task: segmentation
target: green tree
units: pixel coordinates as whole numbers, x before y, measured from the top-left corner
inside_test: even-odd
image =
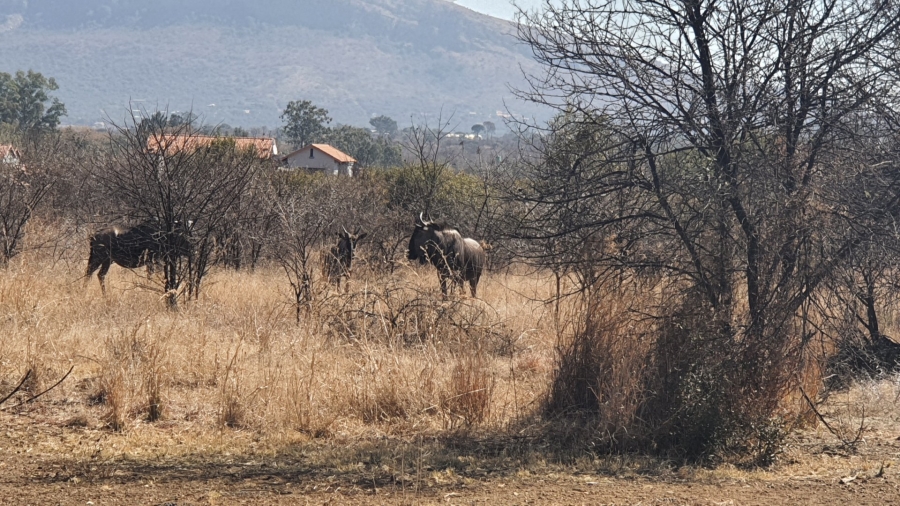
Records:
[[[322,139],[328,130],[327,126],[332,120],[328,115],[328,110],[313,105],[310,101],[290,101],[280,117],[284,122],[284,133],[288,139],[297,149]]]
[[[486,133],[490,136],[494,134],[496,130],[496,124],[490,121],[485,121],[482,123],[485,129]]]
[[[143,117],[138,124],[138,129],[150,131],[155,130],[162,130],[168,125],[169,119],[165,113],[161,111],[155,111],[152,115]]]
[[[198,119],[197,115],[190,111],[182,114],[177,113],[173,113],[169,116],[168,121],[168,126],[173,127],[178,127],[186,123],[198,123]]]
[[[66,114],[66,108],[56,97],[52,97],[47,93],[59,89],[55,79],[45,77],[40,72],[27,71],[19,71],[14,75],[0,72],[0,122],[14,125],[23,131],[30,132],[40,132],[53,130],[58,126],[61,117]]]
[[[384,115],[380,115],[370,119],[369,123],[379,134],[393,136],[398,132],[398,126],[396,121],[389,117]]]
[[[386,167],[398,166],[403,161],[400,146],[385,138],[381,137],[377,138],[372,136],[369,131],[363,128],[348,126],[343,126],[330,130],[326,140],[335,147],[355,158],[361,167],[371,167],[375,166]]]

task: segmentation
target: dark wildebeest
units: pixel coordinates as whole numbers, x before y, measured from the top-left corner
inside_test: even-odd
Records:
[[[357,243],[368,235],[365,233],[360,234],[359,227],[352,235],[342,226],[342,232],[338,233],[339,238],[338,243],[325,253],[323,261],[323,268],[325,276],[329,282],[336,285],[340,290],[341,279],[345,277],[349,280],[351,273],[352,263]]]
[[[430,263],[436,267],[439,274],[442,293],[446,296],[449,288],[448,283],[455,282],[461,289],[465,281],[469,282],[472,296],[476,298],[476,289],[485,264],[486,256],[483,248],[475,239],[463,238],[459,232],[451,227],[424,220],[423,213],[419,214],[408,248],[408,260],[418,260],[420,264]]]
[[[102,289],[105,293],[105,278],[113,262],[123,267],[131,269],[147,265],[148,273],[152,272],[152,264],[164,261],[166,257],[191,257],[192,247],[184,229],[167,234],[157,225],[152,223],[143,223],[125,231],[114,229],[97,233],[90,237],[90,250],[85,281],[99,268],[98,278]]]

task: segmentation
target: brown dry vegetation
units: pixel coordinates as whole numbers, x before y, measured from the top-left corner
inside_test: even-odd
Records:
[[[146,279],[143,272],[115,268],[110,275],[110,296],[103,298],[94,279],[82,284],[82,266],[76,255],[56,262],[45,254],[34,252],[25,254],[0,277],[0,311],[5,338],[0,346],[8,388],[28,369],[33,371],[27,390],[33,394],[52,384],[74,364],[74,373],[47,398],[79,409],[90,424],[101,423],[126,432],[146,421],[158,419],[213,431],[225,426],[265,435],[296,433],[314,437],[371,437],[392,434],[434,434],[463,427],[502,428],[527,413],[542,393],[552,366],[553,333],[546,322],[544,305],[531,299],[545,296],[541,279],[498,275],[485,285],[485,299],[440,300],[433,269],[403,269],[391,279],[373,276],[356,280],[347,294],[317,285],[318,299],[299,325],[295,321],[283,272],[274,267],[249,272],[219,271],[211,277],[205,297],[177,312],[166,311],[158,292],[143,287],[160,281]]]
[[[488,500],[496,503],[600,501],[591,490],[622,502],[710,503],[751,497],[792,498],[798,504],[820,496],[820,503],[845,501],[852,486],[856,500],[877,504],[896,494],[896,463],[900,456],[897,380],[860,384],[847,392],[833,394],[821,412],[848,441],[861,431],[856,445],[846,446],[823,427],[797,432],[777,466],[767,471],[671,467],[665,460],[622,456],[608,458],[565,440],[586,433],[549,430],[539,415],[557,369],[557,345],[579,328],[567,315],[583,308],[563,304],[560,319],[554,318],[554,306],[541,303],[554,288],[549,275],[493,272],[485,278],[480,299],[441,300],[434,269],[403,266],[391,277],[361,265],[347,294],[317,284],[314,304],[298,325],[284,274],[273,266],[250,272],[215,270],[202,298],[173,313],[142,271],[112,269],[108,297],[102,297],[95,278],[83,284],[83,252],[77,237],[54,249],[28,250],[14,260],[0,278],[0,394],[10,391],[27,370],[33,371],[22,392],[3,405],[0,465],[8,472],[0,483],[0,498],[23,497],[29,503],[60,502],[130,503],[145,501],[187,503],[293,503],[302,492],[315,501],[431,501]],[[606,312],[593,307],[594,327],[612,331],[601,345],[617,354],[604,358],[606,406],[595,428],[628,426],[636,406],[624,404],[633,398],[647,344],[636,329],[615,320],[616,309],[630,305],[625,293],[606,298]],[[18,407],[20,402],[49,388],[72,367],[72,375],[37,401]],[[34,243],[46,244],[51,228],[35,225]],[[649,290],[630,294],[651,300],[660,294]]]

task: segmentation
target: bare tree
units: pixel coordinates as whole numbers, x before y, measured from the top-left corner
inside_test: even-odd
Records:
[[[0,266],[6,266],[11,258],[20,253],[28,222],[32,217],[36,208],[43,203],[48,196],[53,183],[52,167],[56,161],[55,156],[59,151],[59,134],[49,133],[39,136],[32,136],[23,148],[22,159],[15,163],[0,161]]]
[[[25,170],[24,166],[18,167],[0,163],[0,249],[0,265],[4,266],[21,251],[21,241],[25,234],[25,228],[33,214],[34,210],[47,194],[51,183],[47,180],[39,180],[34,173]]]
[[[829,360],[830,385],[844,385],[857,375],[874,376],[900,367],[900,345],[885,333],[884,312],[896,305],[897,285],[892,271],[900,256],[900,245],[893,220],[881,220],[883,201],[872,196],[883,194],[895,194],[897,190],[894,162],[898,157],[897,134],[892,126],[884,124],[884,119],[868,114],[858,117],[854,127],[857,137],[844,145],[834,157],[842,171],[849,171],[855,175],[835,191],[843,206],[840,226],[853,229],[867,238],[854,244],[845,261],[836,266],[834,274],[824,281],[825,289],[815,300],[816,307],[828,307],[840,315],[822,323],[828,325],[829,337],[838,353]]]
[[[406,191],[407,195],[395,196],[395,200],[402,201],[407,211],[423,211],[427,214],[434,211],[433,206],[437,195],[446,181],[447,174],[452,171],[453,158],[441,149],[447,142],[451,129],[452,115],[445,120],[442,114],[437,117],[436,124],[431,125],[426,121],[421,124],[414,124],[404,131],[405,136],[400,142],[408,160],[406,168],[413,177],[404,185],[398,186]]]
[[[272,179],[275,175],[274,171],[265,171],[252,180],[238,200],[219,224],[214,234],[214,262],[239,270],[249,265],[252,270],[257,266],[263,255],[278,227],[278,215],[274,207],[272,191]]]
[[[194,254],[186,260],[177,254],[177,244],[160,245],[172,254],[162,254],[164,266],[164,288],[169,306],[177,307],[177,297],[186,282],[188,296],[198,297],[203,277],[209,271],[214,235],[262,166],[256,153],[239,150],[232,139],[222,138],[210,143],[195,141],[193,122],[186,121],[174,126],[164,126],[151,121],[141,121],[134,115],[123,125],[116,126],[110,137],[110,151],[105,163],[93,174],[104,188],[115,211],[134,221],[151,220],[159,225],[164,237],[176,238],[186,229],[194,246]]]
[[[780,395],[796,381],[803,307],[865,244],[873,241],[900,215],[900,178],[885,151],[875,151],[850,163],[839,152],[886,136],[858,126],[875,122],[891,131],[896,124],[899,7],[882,2],[789,0],[752,2],[567,0],[546,3],[543,13],[521,13],[519,36],[547,72],[530,77],[530,88],[518,92],[524,97],[557,109],[557,121],[531,139],[541,156],[529,171],[530,187],[516,189],[522,208],[520,236],[536,244],[527,254],[538,260],[576,265],[581,261],[608,268],[606,276],[649,269],[666,274],[683,294],[665,316],[679,320],[671,329],[690,328],[671,341],[686,362],[660,372],[672,381],[658,386],[657,400],[669,395],[669,409],[648,401],[645,415],[664,424],[699,409],[686,392],[684,371],[711,364],[701,384],[720,393],[706,397],[706,415],[763,421],[775,412]],[[869,183],[864,206],[851,201],[847,188],[861,188]],[[697,353],[685,355],[681,350],[694,346]]]
[[[339,188],[340,182],[337,178],[317,177],[302,173],[292,173],[286,172],[273,179],[275,199],[275,210],[279,220],[279,233],[280,239],[276,248],[276,257],[288,278],[294,300],[297,321],[300,322],[304,311],[308,309],[315,299],[314,282],[322,260],[319,254],[338,221],[347,202]]]

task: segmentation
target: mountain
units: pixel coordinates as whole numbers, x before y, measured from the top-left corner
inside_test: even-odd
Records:
[[[336,122],[364,126],[373,115],[390,115],[403,126],[413,119],[453,114],[462,129],[486,119],[498,122],[497,111],[540,117],[548,112],[513,97],[508,86],[523,88],[522,71],[536,68],[527,50],[514,39],[515,26],[505,21],[479,14],[444,0],[9,0],[0,0],[0,73],[31,69],[55,78],[61,89],[55,93],[68,107],[67,123],[88,124],[109,119],[121,123],[131,105],[133,109],[181,111],[192,110],[209,123],[227,123],[233,126],[280,126],[280,113],[290,100],[308,100],[328,110]]]

